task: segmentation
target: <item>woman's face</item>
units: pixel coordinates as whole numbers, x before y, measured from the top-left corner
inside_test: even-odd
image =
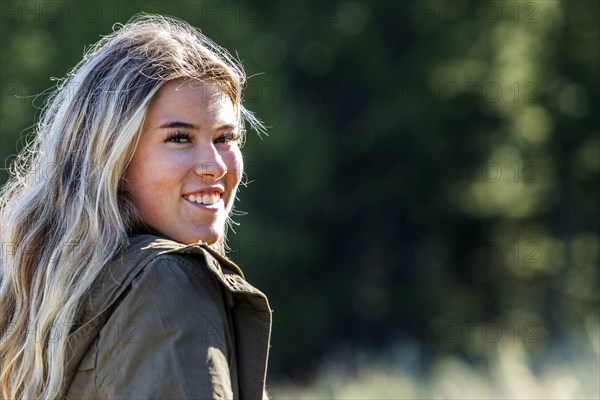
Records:
[[[223,236],[227,216],[231,209],[243,169],[242,155],[238,146],[239,135],[235,110],[229,98],[208,84],[196,82],[171,81],[163,85],[151,102],[132,161],[125,173],[125,190],[129,192],[145,223],[176,241],[187,244],[202,241],[211,244]]]

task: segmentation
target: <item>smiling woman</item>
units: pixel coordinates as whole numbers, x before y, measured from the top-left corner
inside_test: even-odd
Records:
[[[221,92],[207,83],[177,80],[165,84],[158,92],[150,105],[137,148],[130,165],[125,174],[125,188],[132,196],[145,223],[175,240],[184,243],[204,242],[215,243],[223,236],[227,216],[230,212],[243,168],[241,153],[238,144],[239,136],[234,104]]]
[[[159,16],[144,15],[135,18],[96,44],[60,84],[43,113],[35,140],[14,165],[14,174],[0,196],[1,239],[2,243],[0,287],[0,383],[2,398],[87,398],[259,398],[265,396],[265,378],[272,315],[265,295],[247,283],[240,269],[224,255],[226,228],[243,170],[240,142],[244,139],[244,122],[260,131],[263,125],[241,104],[244,70],[229,54],[185,22]],[[41,179],[35,174],[47,165],[56,166],[53,179]],[[33,200],[44,198],[44,206]]]

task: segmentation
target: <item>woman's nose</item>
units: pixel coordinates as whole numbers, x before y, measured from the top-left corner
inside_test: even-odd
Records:
[[[216,181],[223,177],[227,172],[227,166],[223,159],[215,147],[211,144],[210,146],[202,146],[203,148],[199,150],[198,159],[194,170],[197,175],[208,181]]]

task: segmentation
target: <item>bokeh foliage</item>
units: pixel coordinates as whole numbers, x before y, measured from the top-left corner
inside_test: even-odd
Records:
[[[0,32],[1,70],[0,157],[6,167],[29,133],[47,90],[82,58],[83,49],[137,12],[161,13],[185,19],[241,59],[250,76],[245,103],[270,127],[268,137],[249,136],[245,149],[247,185],[241,189],[237,209],[249,213],[233,218],[241,224],[230,238],[230,256],[246,270],[249,279],[268,294],[275,312],[271,366],[273,376],[307,377],[327,354],[356,346],[377,350],[402,341],[417,342],[432,356],[450,352],[459,353],[474,363],[499,334],[523,342],[528,351],[543,358],[559,341],[588,340],[598,355],[599,256],[600,88],[600,9],[597,1],[536,1],[532,2],[348,1],[217,2],[213,1],[134,2],[2,1]]]

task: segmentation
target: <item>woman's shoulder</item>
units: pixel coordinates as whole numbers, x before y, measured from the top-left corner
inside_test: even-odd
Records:
[[[190,382],[193,388],[209,387],[210,381],[202,381],[203,375],[193,371],[205,365],[195,361],[207,355],[198,353],[204,344],[217,348],[224,354],[228,352],[227,309],[226,300],[217,280],[206,267],[206,256],[203,248],[179,252],[188,246],[150,235],[130,237],[129,243],[119,256],[106,266],[91,290],[88,302],[93,309],[84,325],[70,337],[69,344],[74,353],[66,367],[68,380],[74,375],[73,397],[85,397],[79,395],[95,385],[102,389],[103,396],[108,398],[133,396],[132,390],[143,397],[165,396],[165,390],[183,394],[178,397],[189,397],[187,384],[191,376],[199,382]],[[81,369],[95,370],[92,384]],[[78,362],[83,358],[82,367]]]
[[[164,292],[169,289],[177,293],[177,298],[183,301],[196,301],[195,297],[200,296],[207,301],[211,299],[219,303],[225,300],[229,303],[233,303],[232,294],[246,298],[245,303],[257,312],[271,312],[266,296],[260,291],[246,281],[239,267],[206,244],[201,243],[185,245],[152,234],[130,235],[127,244],[113,260],[105,266],[91,287],[78,312],[74,329],[77,330],[85,325],[99,325],[126,297],[137,296],[152,296],[152,293]]]
[[[165,332],[185,333],[197,338],[203,335],[225,348],[223,332],[226,326],[226,308],[237,307],[236,315],[241,318],[239,327],[248,324],[253,327],[253,334],[247,338],[251,341],[239,344],[252,349],[256,348],[258,339],[265,341],[259,357],[265,357],[268,344],[271,311],[265,295],[245,281],[238,267],[226,258],[205,244],[184,245],[157,236],[144,234],[130,236],[128,244],[118,256],[104,268],[84,302],[83,317],[77,329],[69,335],[69,361],[66,368],[66,378],[70,380],[87,350],[98,336],[101,329],[112,334],[122,328],[134,326],[136,332],[144,332],[144,339],[149,341],[148,332],[154,332],[156,337],[163,337]],[[144,354],[149,354],[147,350],[155,347],[147,342],[139,342]],[[257,326],[261,333],[258,338],[254,333]],[[161,326],[169,328],[163,332]],[[109,349],[106,354],[112,354]]]
[[[177,242],[158,236],[151,234],[136,234],[128,237],[127,244],[104,269],[105,274],[109,272],[113,280],[120,281],[126,281],[131,278],[131,275],[136,275],[143,271],[154,272],[156,268],[146,268],[150,265],[155,266],[159,264],[169,264],[174,263],[186,267],[194,265],[200,268],[206,263],[206,257],[205,250],[198,246],[187,246]],[[187,247],[194,247],[192,251]]]
[[[240,268],[230,260],[206,244],[202,243],[186,245],[152,234],[132,234],[128,239],[128,243],[101,272],[97,278],[88,296],[87,319],[110,306],[132,289],[132,285],[143,279],[146,284],[166,285],[173,284],[177,280],[185,279],[196,281],[213,294],[219,289],[214,286],[223,286],[226,292],[243,294],[264,297],[262,293],[246,281]]]
[[[129,246],[122,261],[130,265],[149,264],[148,258],[155,265],[174,263],[184,267],[196,266],[201,269],[193,269],[197,272],[205,272],[219,281],[227,291],[240,294],[263,297],[263,293],[247,282],[241,268],[227,257],[217,251],[207,244],[202,242],[188,245],[181,244],[158,236],[145,234],[131,236],[129,240]],[[161,273],[160,270],[146,268],[145,273]]]
[[[220,292],[218,288],[218,277],[209,267],[213,260],[213,256],[199,245],[188,246],[166,239],[150,235],[138,235],[130,238],[129,251],[117,260],[107,266],[107,270],[113,277],[116,272],[121,278],[121,286],[127,286],[129,291],[138,291],[137,296],[155,296],[158,292],[171,293],[171,297],[176,297],[184,301],[186,297],[203,297],[207,295],[214,300],[220,298]]]
[[[113,302],[134,280],[138,280],[143,277],[150,278],[155,278],[159,283],[161,279],[172,280],[173,274],[168,270],[180,270],[185,273],[194,273],[204,277],[207,263],[207,251],[200,246],[187,246],[180,243],[151,234],[137,234],[129,236],[126,246],[102,270],[95,283],[91,293],[92,301],[97,294],[102,296],[105,302]]]

